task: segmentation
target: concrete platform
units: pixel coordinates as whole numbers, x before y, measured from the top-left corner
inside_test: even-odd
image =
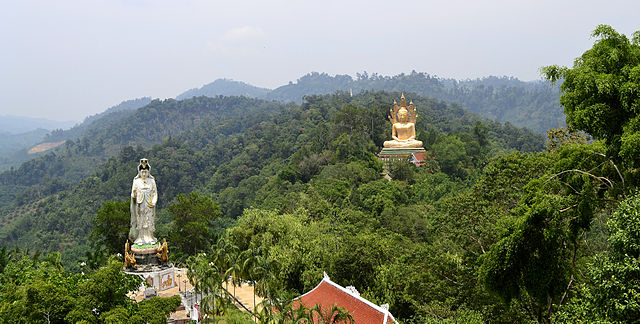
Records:
[[[408,155],[415,153],[425,152],[427,151],[423,148],[383,148],[379,154],[378,155],[380,156],[385,155],[389,156]]]

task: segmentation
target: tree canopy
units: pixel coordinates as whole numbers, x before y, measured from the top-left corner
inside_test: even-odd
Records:
[[[131,306],[124,291],[140,283],[122,274],[117,255],[103,260],[97,251],[115,252],[126,230],[129,188],[139,157],[149,158],[159,191],[157,234],[167,238],[174,260],[189,267],[188,277],[197,291],[205,295],[202,309],[207,315],[247,322],[247,317],[232,310],[229,295],[241,282],[251,282],[268,307],[251,315],[263,322],[305,319],[313,308],[291,308],[284,303],[314,288],[326,272],[337,284],[355,286],[363,297],[378,305],[387,303],[395,317],[406,323],[459,322],[633,322],[638,320],[638,202],[635,157],[628,159],[635,128],[637,97],[628,98],[635,86],[637,35],[630,40],[606,26],[598,26],[594,46],[579,58],[573,68],[546,67],[549,78],[562,77],[563,101],[569,120],[569,128],[549,131],[546,149],[540,134],[483,119],[452,104],[407,93],[421,113],[415,131],[429,152],[426,166],[418,167],[401,161],[386,168],[376,156],[390,129],[384,118],[389,106],[401,93],[367,92],[353,96],[347,93],[307,96],[302,104],[285,105],[248,98],[194,98],[182,101],[155,101],[121,123],[98,131],[103,135],[75,140],[63,153],[46,155],[2,176],[2,191],[0,241],[4,244],[46,247],[50,251],[20,253],[0,248],[0,314],[37,322],[52,318],[69,321],[101,322],[148,318],[170,308],[171,300]],[[73,181],[65,180],[72,157],[118,147],[110,131],[133,125],[164,125],[166,129],[144,130],[145,140],[160,141],[150,147],[126,146],[97,166],[93,175]],[[313,316],[346,315],[340,309],[316,309]]]
[[[567,124],[574,129],[584,131],[597,139],[604,139],[608,145],[611,157],[619,161],[627,161],[633,165],[637,164],[640,150],[640,118],[638,113],[640,109],[640,31],[635,32],[631,40],[608,25],[599,25],[591,34],[596,40],[592,48],[586,51],[576,59],[572,68],[556,66],[547,66],[542,69],[544,75],[553,82],[562,79],[560,102],[563,106],[567,117]]]

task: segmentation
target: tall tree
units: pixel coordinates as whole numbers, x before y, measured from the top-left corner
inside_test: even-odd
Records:
[[[108,254],[114,254],[122,251],[128,236],[130,224],[130,212],[129,201],[120,202],[116,201],[106,202],[98,211],[93,220],[94,227],[91,232],[90,236],[97,244],[105,247]]]
[[[542,68],[543,74],[552,81],[564,79],[561,86],[562,95],[560,100],[567,116],[567,124],[574,129],[585,131],[597,139],[604,139],[609,146],[609,155],[616,160],[629,159],[636,166],[640,161],[640,102],[640,31],[636,31],[630,41],[624,34],[620,34],[608,25],[599,25],[591,34],[596,40],[592,48],[584,52],[574,63],[573,68],[562,67],[555,65]]]
[[[625,146],[627,136],[633,136],[640,128],[638,96],[632,93],[640,93],[640,33],[636,33],[632,42],[608,26],[600,24],[592,34],[597,39],[593,47],[576,60],[573,69],[553,66],[543,68],[543,73],[553,81],[563,78],[561,103],[565,108],[568,125],[575,130],[585,131],[600,141],[590,144],[578,144],[554,147],[549,155],[556,161],[547,174],[524,187],[524,195],[516,212],[519,216],[511,222],[499,241],[493,245],[482,259],[480,278],[487,288],[507,301],[518,299],[529,304],[539,322],[549,322],[570,293],[575,290],[578,258],[593,253],[584,248],[583,237],[591,228],[594,215],[611,207],[621,195],[625,187],[624,174],[636,173],[630,169],[635,160],[625,161],[626,155],[638,143]]]
[[[213,225],[213,220],[220,216],[221,214],[218,204],[207,197],[196,192],[193,192],[188,195],[180,194],[176,197],[176,203],[170,206],[169,209],[173,219],[173,224],[171,229],[170,238],[171,244],[176,246],[181,252],[187,255],[193,255],[197,252],[207,251],[213,240],[211,233]]]

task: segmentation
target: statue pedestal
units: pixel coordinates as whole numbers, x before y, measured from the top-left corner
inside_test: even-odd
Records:
[[[160,265],[160,262],[158,261],[157,252],[160,247],[160,243],[158,242],[154,244],[139,245],[135,244],[131,246],[131,250],[135,256],[137,267],[143,267],[146,265]]]
[[[124,272],[128,274],[132,274],[140,276],[146,283],[139,287],[143,292],[147,285],[157,292],[172,288],[177,285],[175,277],[176,275],[176,269],[173,264],[167,261],[161,261],[159,256],[162,245],[158,242],[154,244],[139,245],[135,244],[131,246],[131,250],[136,262],[135,268],[125,266]]]
[[[168,262],[167,248],[166,239],[161,245],[160,241],[153,244],[136,244],[129,246],[129,243],[125,244],[125,258],[124,271],[130,273],[142,273],[160,271],[173,267],[172,263]]]
[[[176,275],[176,268],[171,265],[171,266],[163,269],[158,267],[150,270],[151,271],[142,271],[127,269],[125,269],[125,273],[139,276],[148,284],[150,288],[153,288],[156,292],[166,290],[177,286]],[[146,287],[146,283],[143,283],[139,290],[144,291]]]
[[[378,155],[378,159],[379,157],[387,169],[393,162],[403,161],[412,163],[416,165],[424,165],[427,153],[427,151],[423,148],[383,148]]]

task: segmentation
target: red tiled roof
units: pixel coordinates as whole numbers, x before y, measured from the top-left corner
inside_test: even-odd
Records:
[[[425,160],[426,156],[426,152],[418,152],[413,154],[417,161],[423,162]]]
[[[345,309],[350,313],[353,318],[355,323],[361,323],[372,324],[397,323],[386,307],[378,306],[363,298],[359,294],[353,287],[345,288],[333,282],[325,275],[324,279],[312,290],[297,298],[305,307],[312,307],[316,305],[321,305],[322,309],[330,309],[331,306],[336,305]]]

